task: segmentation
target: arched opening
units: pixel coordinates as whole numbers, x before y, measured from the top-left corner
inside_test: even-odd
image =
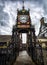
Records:
[[[24,50],[28,47],[26,47],[28,38],[27,37],[27,33],[20,32],[22,33],[18,34],[20,35],[20,49]]]
[[[26,44],[27,42],[27,34],[26,33],[22,33],[22,44]]]

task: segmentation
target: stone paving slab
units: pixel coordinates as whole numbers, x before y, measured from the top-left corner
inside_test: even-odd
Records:
[[[19,51],[19,56],[17,58],[15,63],[13,64],[16,65],[34,65],[34,64],[31,59],[27,52],[25,51],[21,51],[20,53]]]

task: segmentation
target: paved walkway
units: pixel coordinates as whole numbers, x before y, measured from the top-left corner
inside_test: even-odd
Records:
[[[15,63],[13,64],[16,65],[34,65],[34,64],[31,59],[27,52],[25,51],[21,51],[20,53],[19,51],[19,56],[17,58]]]

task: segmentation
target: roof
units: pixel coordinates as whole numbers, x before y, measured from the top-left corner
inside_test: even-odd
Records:
[[[18,12],[17,13],[21,15],[29,15],[29,8],[27,11],[23,6],[22,10],[17,10]]]
[[[0,42],[7,42],[11,40],[11,35],[0,35]]]
[[[47,39],[47,37],[40,36],[40,38],[38,35],[38,39]]]
[[[24,15],[22,14],[28,15],[29,13],[29,11],[25,10],[24,11],[20,10],[19,12],[18,10],[18,14]]]
[[[43,25],[47,27],[47,23],[43,23],[45,24]]]

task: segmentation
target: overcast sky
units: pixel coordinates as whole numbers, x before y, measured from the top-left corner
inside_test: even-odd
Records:
[[[18,1],[14,0],[0,0],[0,34],[4,35],[8,35],[12,34],[12,28],[15,23],[16,23],[17,9],[17,8],[22,9],[22,4],[23,6],[22,0],[16,0]],[[30,9],[30,13],[31,19],[33,21],[31,21],[34,26],[35,26],[35,31],[37,32],[35,32],[37,36],[39,32],[40,22],[41,17],[45,17],[46,18],[45,21],[46,23],[47,19],[46,16],[47,18],[47,0],[24,0],[25,4],[24,2],[25,9],[29,9],[28,8]]]

